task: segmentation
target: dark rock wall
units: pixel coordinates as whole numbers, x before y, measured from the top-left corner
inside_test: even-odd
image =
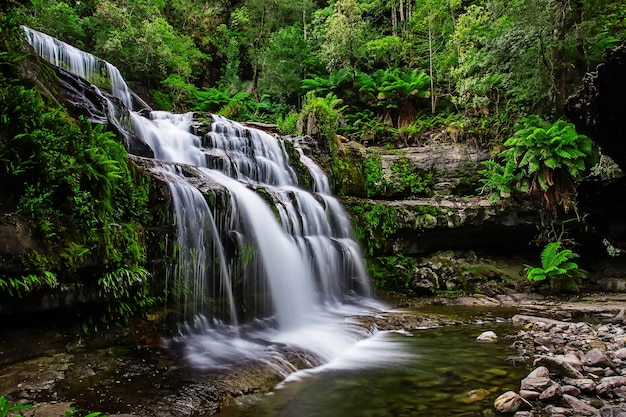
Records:
[[[601,153],[612,158],[623,172],[626,167],[626,45],[623,45],[605,54],[606,62],[599,65],[595,71],[587,73],[584,77],[579,91],[568,99],[565,107],[566,115],[573,121],[578,131],[590,137],[600,149]],[[578,203],[580,211],[586,214],[588,223],[592,225],[615,246],[626,250],[626,181],[623,177],[611,180],[589,179],[578,185]]]

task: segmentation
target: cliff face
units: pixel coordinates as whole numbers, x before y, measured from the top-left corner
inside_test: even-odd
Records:
[[[578,92],[567,100],[565,110],[567,115],[573,122],[579,131],[590,137],[600,149],[602,154],[610,156],[624,173],[626,162],[626,44],[605,54],[606,62],[599,65],[595,71],[587,73]],[[587,221],[591,224],[615,246],[622,249],[626,249],[626,204],[623,196],[626,191],[626,178],[622,177],[610,180],[588,179],[578,186],[578,199],[580,211],[587,214]]]
[[[430,145],[390,149],[378,147],[367,147],[354,142],[346,142],[338,154],[349,156],[350,172],[343,175],[345,179],[349,179],[349,186],[342,189],[346,206],[353,216],[357,235],[361,240],[367,255],[375,257],[399,254],[410,256],[425,256],[441,250],[476,250],[495,251],[525,249],[537,230],[536,226],[540,221],[537,207],[524,202],[514,201],[491,201],[488,196],[480,195],[479,171],[482,167],[481,163],[490,157],[488,150],[472,148],[463,143],[441,142]]]

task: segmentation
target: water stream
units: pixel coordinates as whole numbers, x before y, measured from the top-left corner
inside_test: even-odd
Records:
[[[389,333],[384,336],[367,339],[359,349],[363,353],[373,353],[383,344],[386,350],[390,345],[397,345],[405,356],[404,362],[391,361],[383,366],[350,366],[346,363],[329,364],[314,370],[294,374],[269,395],[246,397],[220,413],[220,417],[415,417],[419,416],[440,417],[460,416],[467,417],[480,417],[493,414],[493,400],[504,391],[519,389],[519,382],[529,371],[524,367],[513,367],[506,360],[509,355],[515,354],[510,342],[502,339],[493,345],[476,342],[477,335],[486,330],[494,330],[500,336],[515,330],[510,323],[499,323],[477,324],[416,330],[406,333]],[[358,357],[352,356],[353,364]]]

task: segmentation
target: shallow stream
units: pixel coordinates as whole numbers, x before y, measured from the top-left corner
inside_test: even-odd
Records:
[[[527,375],[528,369],[521,367],[515,367],[505,360],[517,352],[511,347],[512,341],[504,339],[503,335],[515,333],[516,327],[509,322],[488,322],[481,324],[458,325],[416,330],[406,333],[389,332],[383,335],[385,348],[381,353],[387,352],[390,343],[396,346],[394,350],[405,352],[401,358],[390,358],[385,366],[355,367],[348,363],[331,365],[314,371],[301,372],[291,377],[270,394],[259,397],[248,397],[237,405],[228,407],[220,413],[220,417],[327,417],[478,416],[492,415],[493,402],[496,397],[507,390],[519,390],[519,381]],[[483,343],[475,341],[477,336],[488,329],[501,336],[497,343]]]

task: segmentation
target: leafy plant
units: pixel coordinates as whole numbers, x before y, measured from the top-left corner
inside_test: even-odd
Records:
[[[298,113],[291,111],[284,115],[279,115],[277,119],[277,123],[279,132],[283,135],[297,134],[297,129]]]
[[[10,416],[23,417],[22,410],[32,408],[32,405],[12,404],[3,396],[0,396],[0,417],[6,417]]]
[[[338,106],[343,102],[333,94],[329,94],[325,97],[318,97],[312,93],[308,93],[299,115],[298,124],[298,130],[301,134],[316,135],[328,141],[327,144],[333,146],[338,126],[341,113],[344,108]]]
[[[489,192],[497,198],[509,196],[513,192],[528,192],[541,198],[544,204],[550,211],[555,212],[559,204],[567,212],[573,202],[575,191],[574,181],[580,180],[585,172],[596,162],[597,152],[589,138],[576,132],[573,124],[560,120],[552,124],[534,115],[523,119],[515,134],[503,144],[507,148],[500,153],[502,164],[492,161],[484,162],[486,169],[479,172],[486,177],[481,181],[484,185],[483,189]]]
[[[574,280],[576,277],[585,277],[585,273],[571,260],[580,256],[569,249],[561,249],[562,241],[556,241],[546,245],[541,254],[541,267],[534,267],[530,265],[525,265],[528,280],[535,282],[548,281],[553,290],[563,289],[565,284],[569,284],[568,289],[578,290],[578,287]]]
[[[50,287],[54,287],[58,284],[57,279],[55,274],[49,271],[43,271],[41,272],[24,275],[19,278],[13,278],[0,274],[0,292],[6,292],[11,296],[21,297],[37,288],[40,288],[46,285]]]

